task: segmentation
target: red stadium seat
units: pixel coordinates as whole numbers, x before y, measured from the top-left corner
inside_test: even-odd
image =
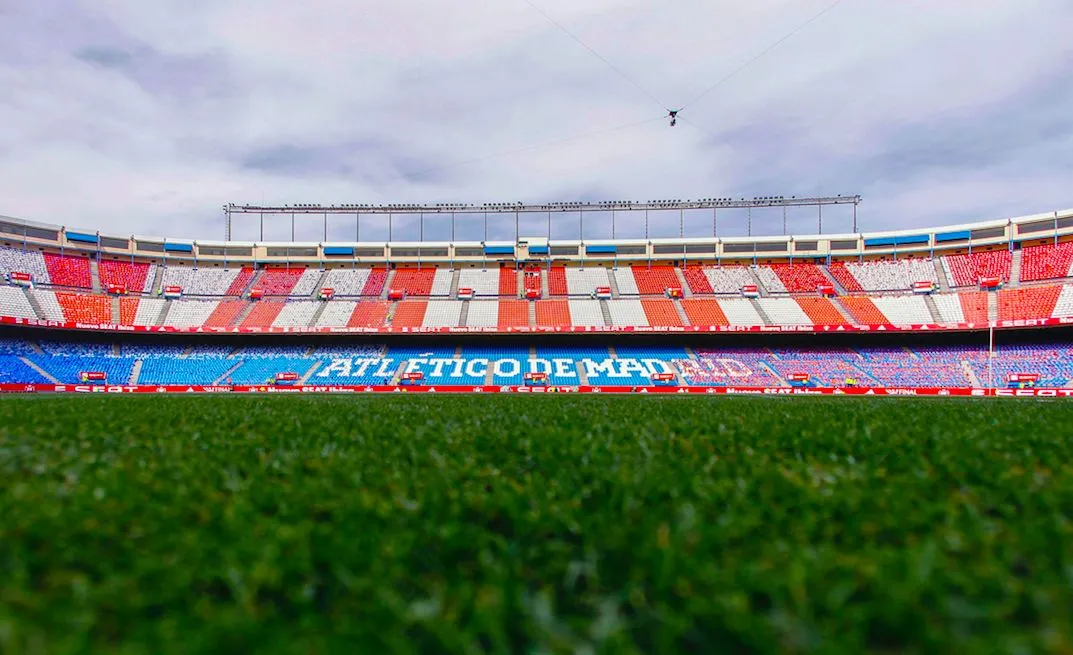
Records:
[[[49,277],[52,285],[61,287],[92,288],[92,277],[89,258],[82,256],[73,256],[45,253],[44,258]]]
[[[641,301],[649,325],[662,327],[669,326],[681,326],[682,322],[672,300],[665,299],[643,298]]]
[[[997,277],[1004,283],[1009,281],[1012,262],[1011,253],[1006,249],[992,251],[976,252],[969,254],[944,256],[951,278],[950,282],[952,286],[976,286],[981,278],[992,277]]]
[[[796,263],[794,264],[774,264],[769,266],[790,293],[815,293],[818,286],[831,283],[816,264],[806,263]]]
[[[392,321],[392,327],[404,327],[411,328],[422,327],[423,322],[428,303],[424,300],[407,300],[398,302]]]
[[[536,302],[536,325],[539,327],[567,327],[571,326],[571,319],[568,300],[541,300]],[[565,277],[563,277],[563,284],[565,290]]]
[[[64,316],[67,321],[97,324],[103,323],[108,324],[112,323],[111,306],[111,298],[103,295],[94,295],[57,292],[56,297],[63,311]]]
[[[403,290],[407,296],[430,296],[436,271],[434,268],[423,268],[421,269],[397,269],[391,284],[392,289]]]
[[[1061,290],[1061,286],[1044,286],[1013,289],[1005,289],[998,292],[998,320],[1018,320],[1050,318],[1053,312]]]
[[[376,297],[380,296],[383,291],[387,278],[387,270],[382,268],[373,268],[361,292],[361,296],[372,296]]]
[[[689,288],[693,294],[702,295],[710,295],[715,293],[711,285],[701,266],[686,266],[683,270],[683,275]]]
[[[655,266],[651,267],[639,266],[633,266],[632,270],[639,294],[644,295],[664,295],[666,288],[681,288],[681,283],[673,267],[667,266]]]
[[[833,261],[828,268],[835,280],[848,292],[859,292],[864,290],[861,284],[853,275],[842,261]]]
[[[499,296],[517,297],[518,293],[517,284],[517,271],[512,268],[504,267],[500,269],[499,278],[499,288],[498,292]]]
[[[500,300],[498,304],[498,315],[497,326],[501,328],[516,327],[527,327],[529,324],[529,302],[522,300]]]
[[[136,314],[140,301],[139,297],[124,297],[119,299],[120,307],[120,325],[133,325],[134,323]]]
[[[250,312],[241,322],[240,327],[247,328],[269,328],[285,305],[284,301],[258,301],[254,306]]]
[[[263,272],[256,285],[267,296],[284,296],[289,295],[306,269],[302,268],[267,268]]]
[[[252,280],[255,274],[254,269],[249,267],[243,267],[224,295],[231,296],[240,296]]]
[[[981,291],[975,291],[971,292],[963,292],[958,294],[961,304],[964,316],[966,322],[979,324],[988,323],[988,293]]]
[[[834,304],[828,298],[812,297],[798,297],[795,300],[812,322],[817,325],[830,325],[847,324],[846,320]]]
[[[221,301],[209,317],[205,322],[205,327],[231,327],[248,303],[248,301],[242,300]]]
[[[857,324],[866,324],[870,325],[887,324],[891,321],[877,308],[870,298],[858,296],[846,296],[838,299],[854,318]]]
[[[556,296],[565,296],[569,294],[567,285],[565,267],[552,267],[547,271],[548,281],[548,287],[549,295]]]
[[[111,285],[123,286],[131,293],[140,293],[144,291],[147,283],[151,267],[148,263],[134,263],[127,261],[101,260],[98,265],[98,270],[102,288],[106,289]]]
[[[729,325],[729,321],[717,301],[709,299],[684,299],[680,301],[687,317],[690,325],[705,326]]]
[[[1064,242],[1056,245],[1050,244],[1026,247],[1022,251],[1022,264],[1020,275],[1020,281],[1035,281],[1070,277],[1070,269],[1073,264],[1073,242]]]
[[[383,301],[360,301],[356,305],[347,323],[347,327],[358,328],[378,328],[384,326],[391,304],[391,303]]]

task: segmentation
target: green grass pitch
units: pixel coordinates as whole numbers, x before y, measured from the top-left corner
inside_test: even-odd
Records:
[[[1065,402],[879,399],[392,395],[349,397],[13,397],[0,399],[0,652],[224,653],[321,652],[395,653],[1038,652],[1073,652],[1073,405]]]

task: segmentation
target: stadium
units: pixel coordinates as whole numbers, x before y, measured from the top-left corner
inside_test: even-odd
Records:
[[[57,0],[4,6],[1,44],[0,243],[0,653],[284,653],[626,655],[696,653],[1073,653],[1073,636],[1073,270],[1071,6],[1040,0],[881,2],[834,0],[681,1],[543,0],[258,3]]]
[[[0,269],[5,274],[0,321],[8,326],[1,383],[6,391],[217,392],[329,391],[759,393],[1067,396],[1073,385],[1073,360],[1062,327],[1073,323],[1073,210],[919,231],[807,236],[565,241],[519,235],[510,242],[322,243],[188,241],[112,235],[14,220],[0,221]],[[730,200],[683,203],[596,203],[590,210],[716,211]],[[365,212],[427,212],[438,218],[488,210],[486,206],[366,208]],[[573,211],[583,216],[585,207],[559,204],[492,209],[493,220],[505,213]],[[305,212],[349,214],[359,222],[362,210],[305,207]],[[246,213],[286,214],[291,208],[244,207]],[[732,204],[773,207],[779,199],[756,199]]]

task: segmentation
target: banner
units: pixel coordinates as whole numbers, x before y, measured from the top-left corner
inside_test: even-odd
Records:
[[[833,388],[749,387],[605,386],[532,386],[496,385],[478,386],[444,385],[422,386],[382,385],[303,385],[287,386],[265,385],[124,385],[80,384],[65,385],[45,384],[19,384],[1,383],[0,393],[104,393],[117,394],[132,393],[147,394],[182,393],[191,394],[220,393],[513,393],[598,393],[606,394],[643,393],[710,395],[787,396],[885,396],[922,397],[992,397],[1015,398],[1073,398],[1073,388],[992,389],[948,387],[904,388],[885,387]]]

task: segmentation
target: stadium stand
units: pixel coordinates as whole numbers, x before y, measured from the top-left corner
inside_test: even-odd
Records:
[[[463,303],[458,301],[446,300],[429,300],[423,318],[422,327],[432,328],[445,327],[457,327],[459,324],[461,311]]]
[[[496,325],[501,328],[525,327],[529,326],[529,302],[520,300],[500,300],[498,303],[498,313]]]
[[[697,299],[683,299],[681,303],[690,325],[699,326],[722,326],[731,324],[717,301],[708,299]]]
[[[792,298],[786,297],[782,298],[759,298],[757,302],[771,321],[775,324],[784,325],[811,325],[812,321],[799,304]]]
[[[347,320],[346,326],[353,328],[376,328],[384,326],[390,310],[390,303],[381,301],[360,301],[355,304],[352,314]],[[416,327],[412,325],[408,327]]]
[[[613,279],[614,279],[620,296],[635,296],[640,294],[636,278],[633,271],[630,267],[618,267],[611,270]]]
[[[431,268],[423,268],[421,269],[397,269],[391,284],[392,289],[404,291],[407,296],[430,296],[437,269]]]
[[[641,295],[663,295],[667,288],[678,288],[682,286],[674,268],[669,266],[654,266],[650,267],[634,266],[632,270],[636,283],[636,288]]]
[[[0,286],[0,315],[21,318],[26,318],[35,319],[37,316],[24,291],[20,288],[9,286]]]
[[[119,325],[132,325],[137,314],[137,310],[141,299],[137,297],[124,297],[119,299]],[[110,317],[109,322],[113,322]]]
[[[610,283],[608,269],[599,267],[593,268],[567,267],[565,270],[566,284],[569,295],[578,296],[589,296],[599,287],[607,287]]]
[[[135,314],[130,324],[135,325],[144,326],[155,325],[156,321],[164,307],[167,301],[162,299],[148,298],[143,298],[139,300]]]
[[[253,281],[257,273],[252,267],[243,267],[227,289],[224,295],[231,296],[240,296]]]
[[[714,293],[713,288],[701,266],[691,265],[693,266],[687,266],[682,269],[687,288],[695,295],[710,295]]]
[[[535,310],[536,326],[545,328],[564,327],[569,327],[571,324],[571,311],[568,301],[564,300],[543,300],[535,302]],[[600,324],[602,325],[602,316]]]
[[[135,262],[111,260],[101,260],[98,264],[98,271],[102,288],[107,289],[109,285],[116,285],[124,287],[131,293],[150,293],[153,280],[153,268],[150,264]]]
[[[247,305],[247,302],[242,300],[226,300],[218,303],[204,323],[205,327],[220,328],[229,327],[233,326],[236,320]]]
[[[978,324],[985,324],[989,321],[988,308],[988,293],[981,291],[976,291],[972,292],[963,292],[957,293],[962,306],[962,311],[966,322]]]
[[[433,280],[430,290],[430,296],[439,297],[445,297],[450,296],[454,273],[453,269],[443,268],[437,268]]]
[[[469,302],[466,324],[469,327],[493,327],[498,325],[499,321],[499,307],[500,301],[494,300],[477,300]]]
[[[263,328],[270,327],[284,307],[285,303],[281,301],[277,301],[261,300],[253,303],[253,307],[241,322],[238,327],[249,328]]]
[[[1073,316],[1073,285],[1063,285],[1061,289],[1052,312],[1052,317],[1066,317]]]
[[[847,296],[839,299],[842,304],[853,317],[857,324],[882,324],[888,322],[881,310],[877,308],[872,299],[866,297],[856,296]]]
[[[540,292],[542,289],[542,275],[541,270],[533,268],[529,268],[525,270],[523,279],[524,289],[526,292],[533,291]],[[554,294],[554,291],[549,290],[549,293]],[[565,285],[565,278],[563,278],[563,285]],[[549,286],[550,284],[550,276],[549,278]]]
[[[618,299],[606,301],[611,320],[611,326],[645,326],[649,325],[641,300],[635,299]],[[598,325],[604,325],[603,317],[601,312]],[[575,302],[586,302],[584,301],[571,301]]]
[[[294,268],[265,268],[256,284],[256,288],[260,289],[265,296],[286,296],[291,295],[293,290],[294,295],[310,295],[312,288],[304,293],[294,290],[299,280],[308,273],[313,273],[316,277],[317,273],[314,269]],[[243,290],[238,288],[237,293],[231,293],[228,295],[236,295]],[[315,285],[316,278],[313,282]]]
[[[28,292],[34,299],[40,309],[41,313],[43,319],[54,321],[65,321],[64,313],[57,299],[55,292],[47,290],[37,289],[33,289]]]
[[[605,322],[600,305],[600,301],[592,300],[578,300],[572,299],[568,301],[570,316],[569,324],[576,326],[604,326]]]
[[[641,303],[647,320],[647,324],[652,326],[667,327],[676,327],[682,325],[682,321],[674,305],[673,301],[667,299],[649,298],[641,298]]]
[[[846,324],[848,322],[832,301],[826,298],[814,297],[799,297],[794,299],[813,324],[820,325],[833,325]]]
[[[831,283],[816,264],[804,263],[794,263],[792,264],[773,264],[767,267],[760,267],[760,271],[768,267],[777,277],[785,291],[791,293],[815,293],[818,286]],[[765,284],[771,292],[777,292],[777,289],[773,289],[765,279]]]
[[[517,297],[518,293],[517,282],[517,271],[512,268],[503,267],[499,269],[499,280],[498,295],[506,297]]]
[[[370,269],[333,269],[326,272],[321,284],[321,288],[330,288],[334,290],[335,297],[352,297],[364,295],[363,291],[370,278]]]
[[[274,327],[304,327],[309,326],[317,310],[321,306],[321,302],[311,301],[293,301],[285,303],[271,324]]]
[[[395,310],[392,320],[392,326],[404,328],[418,328],[424,326],[424,320],[428,302],[424,300],[408,300],[399,302]]]
[[[74,256],[45,253],[44,259],[50,281],[53,286],[79,288],[87,289],[92,288],[92,278],[89,258],[84,256]]]
[[[750,300],[741,298],[733,298],[729,299],[721,299],[717,301],[729,325],[743,326],[760,325],[764,325],[763,321]]]
[[[388,271],[382,268],[372,268],[365,285],[361,293],[364,296],[380,296],[387,281]]]
[[[961,323],[966,321],[961,299],[958,294],[936,294],[932,296],[934,304],[940,316],[940,320],[944,323]],[[986,304],[984,310],[984,315],[986,320]]]
[[[770,293],[775,294],[787,293],[787,288],[777,274],[770,267],[764,266],[757,266],[752,268],[762,286]],[[734,291],[736,292],[740,291],[740,287]]]
[[[998,320],[1021,320],[1045,318],[1051,317],[1054,311],[1061,292],[1061,286],[1044,286],[1042,287],[1029,287],[1013,289],[1003,289],[998,292]]]
[[[970,254],[950,255],[941,258],[943,268],[950,285],[956,287],[977,285],[981,278],[992,277],[997,277],[1004,283],[1009,282],[1012,259],[1010,251],[1006,249],[989,251],[975,252]]]
[[[828,267],[832,275],[848,292],[875,291],[909,291],[915,282],[931,281],[938,285],[938,276],[930,259],[901,259],[893,261],[868,261],[861,263],[835,261]]]
[[[565,267],[554,266],[547,270],[548,294],[554,296],[565,296],[569,294]],[[539,285],[534,288],[541,290]]]
[[[19,272],[32,274],[35,283],[46,285],[51,283],[43,255],[39,250],[24,250],[6,247],[0,247],[0,274],[6,275],[12,272]]]
[[[504,295],[500,271],[483,269],[469,268],[459,271],[458,288],[469,288],[473,290],[476,297],[490,297],[500,295],[517,296],[517,289],[508,287],[508,292]],[[448,294],[450,281],[448,279]]]
[[[179,327],[195,327],[204,325],[220,302],[213,300],[174,300],[171,304],[163,324],[168,326]]]
[[[749,269],[744,266],[726,266],[724,267],[703,267],[703,273],[713,293],[720,294],[739,294],[743,286],[755,284],[755,281]],[[783,288],[779,282],[779,288]]]
[[[1070,269],[1073,265],[1073,241],[1056,244],[1049,244],[1024,247],[1022,251],[1022,264],[1020,272],[1020,282],[1028,282],[1071,277]]]
[[[326,304],[322,312],[315,323],[315,327],[346,327],[358,303],[356,301],[340,300],[336,300]]]
[[[897,325],[912,324],[930,324],[934,321],[924,298],[920,296],[880,296],[872,299],[873,304],[886,318],[888,323]]]
[[[64,319],[71,322],[98,324],[112,323],[111,308],[111,300],[108,296],[56,292],[55,297],[62,310]]]
[[[182,288],[184,295],[193,296],[220,296],[225,295],[240,273],[238,269],[227,269],[207,268],[199,269],[173,266],[163,267],[160,290],[169,286],[178,286]]]

